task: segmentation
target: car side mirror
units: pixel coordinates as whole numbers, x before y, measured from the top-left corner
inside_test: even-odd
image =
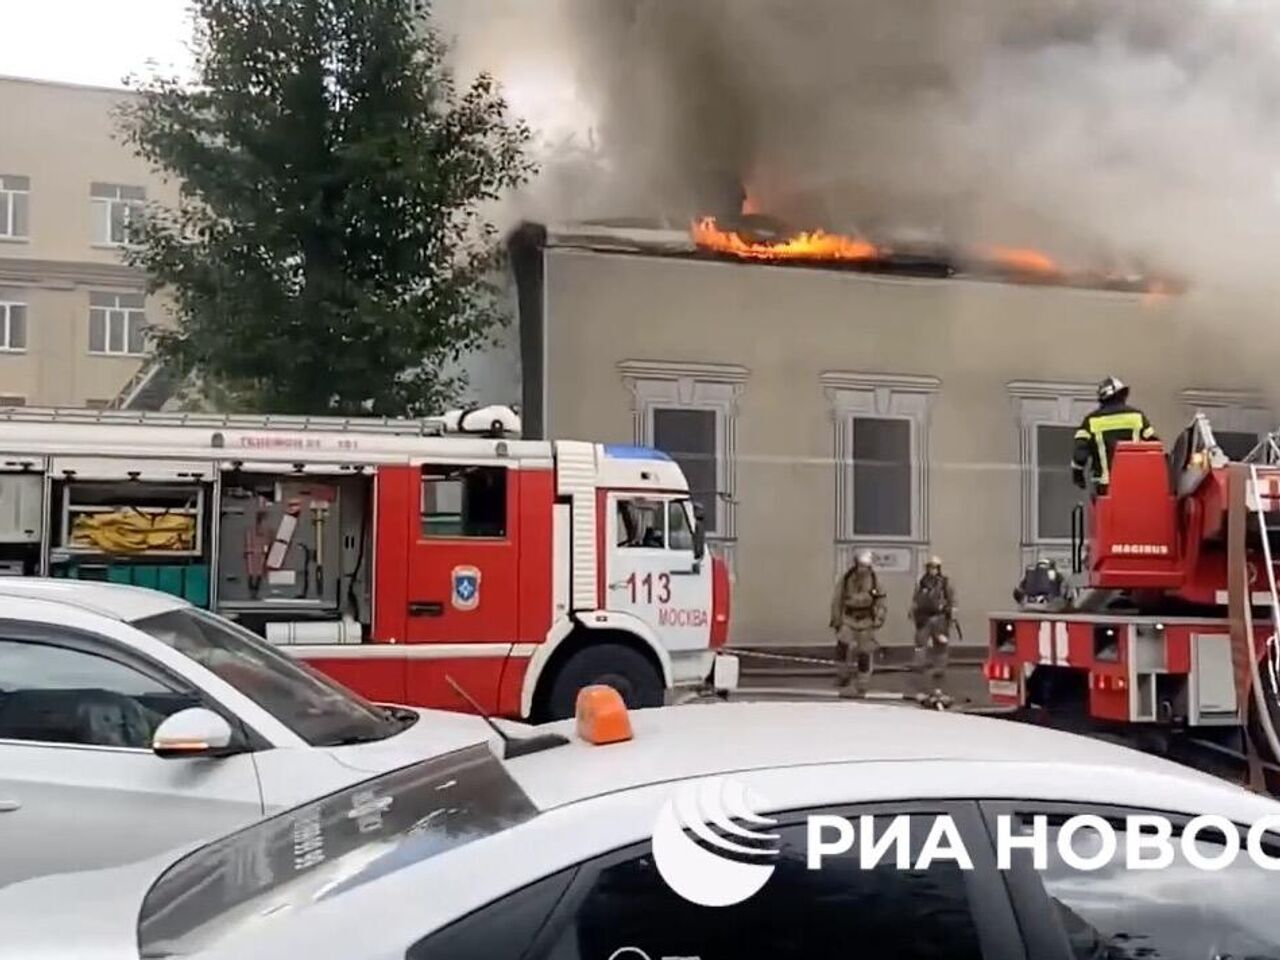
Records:
[[[695,561],[700,561],[704,558],[706,551],[706,537],[704,520],[704,512],[700,506],[694,505],[695,522],[693,534],[694,555]]]
[[[169,716],[156,729],[152,742],[152,750],[157,756],[168,759],[186,757],[221,757],[232,753],[233,730],[227,720],[217,713],[201,706],[180,711]]]

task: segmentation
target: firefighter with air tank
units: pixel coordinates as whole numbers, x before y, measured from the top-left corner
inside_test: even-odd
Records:
[[[886,617],[886,596],[880,588],[870,552],[864,551],[857,554],[854,563],[837,583],[832,602],[830,625],[836,634],[837,685],[841,697],[864,698],[872,674],[876,642],[876,632],[883,627]]]
[[[925,571],[914,591],[908,615],[915,627],[913,665],[914,696],[920,702],[932,706],[946,706],[951,702],[944,692],[950,637],[957,607],[955,590],[947,576],[943,572],[941,559],[935,555],[927,562]]]

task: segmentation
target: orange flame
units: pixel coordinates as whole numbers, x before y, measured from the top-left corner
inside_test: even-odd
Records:
[[[778,243],[759,243],[746,240],[738,234],[720,229],[714,217],[704,217],[694,223],[691,230],[694,241],[702,248],[743,258],[763,260],[800,260],[861,261],[876,258],[880,252],[874,244],[859,238],[836,234],[829,234],[820,230],[800,233]]]
[[[997,246],[983,248],[984,255],[998,265],[1023,273],[1050,275],[1060,274],[1061,270],[1057,262],[1042,252],[1027,248],[1014,248]]]

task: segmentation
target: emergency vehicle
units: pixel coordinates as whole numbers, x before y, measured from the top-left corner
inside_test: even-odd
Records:
[[[1232,462],[1216,441],[1209,420],[1199,414],[1180,435],[1168,455],[1159,442],[1120,442],[1115,449],[1108,491],[1073,515],[1073,572],[1081,590],[1065,608],[1050,611],[1026,601],[1016,611],[991,614],[986,676],[994,703],[1015,708],[1035,708],[1059,719],[1082,718],[1116,728],[1153,732],[1184,731],[1257,761],[1280,759],[1280,653],[1275,630],[1280,618],[1276,551],[1280,543],[1280,434],[1272,434],[1243,461]]]
[[[736,686],[737,660],[722,653],[729,622],[729,576],[723,561],[709,553],[679,464],[658,451],[585,442],[521,440],[516,412],[499,406],[422,420],[263,417],[20,408],[0,411],[0,574],[106,580],[160,589],[235,620],[370,699],[414,706],[466,709],[451,680],[488,712],[509,717],[544,719],[571,715],[578,690],[592,683],[610,684],[633,706],[658,706],[673,687]]]

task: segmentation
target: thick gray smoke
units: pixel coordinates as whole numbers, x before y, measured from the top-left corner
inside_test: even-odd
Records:
[[[557,105],[591,127],[594,160],[554,141],[544,144],[544,177],[525,201],[530,210],[550,216],[686,215],[726,206],[724,184],[740,177],[760,208],[798,222],[867,231],[925,231],[955,241],[1042,247],[1067,259],[1128,258],[1214,280],[1256,279],[1280,246],[1280,4],[1222,0],[437,0],[437,19],[456,39],[463,69],[490,68],[513,89],[550,83],[573,93]]]

